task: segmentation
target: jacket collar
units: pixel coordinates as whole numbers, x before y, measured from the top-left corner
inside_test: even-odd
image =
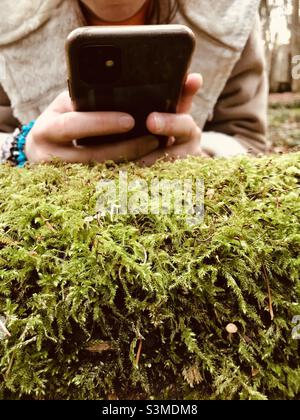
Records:
[[[213,8],[208,4],[207,0],[179,0],[180,11],[185,15],[188,21],[195,26],[201,27],[203,32],[224,43],[227,47],[239,49],[244,42],[241,36],[247,29],[253,20],[253,11],[257,11],[260,0],[225,0],[214,2]],[[18,0],[17,4],[9,0],[1,0],[1,9],[0,45],[6,45],[17,41],[26,36],[44,24],[52,15],[58,7],[64,0]]]

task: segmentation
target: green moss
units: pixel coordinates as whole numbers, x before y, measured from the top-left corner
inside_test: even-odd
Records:
[[[206,180],[205,221],[199,226],[190,226],[174,215],[115,216],[92,220],[97,199],[96,184],[102,178],[117,179],[120,168],[112,164],[86,167],[78,165],[63,166],[59,164],[21,169],[0,167],[0,315],[11,335],[0,341],[0,398],[35,398],[100,399],[113,394],[121,398],[293,399],[300,397],[300,341],[292,338],[293,317],[300,314],[299,250],[300,240],[299,224],[300,208],[299,199],[300,153],[258,159],[206,160],[193,158],[172,164],[160,163],[150,169],[141,169],[129,164],[122,167],[131,173],[148,179],[152,177],[188,178],[193,175]],[[233,322],[238,328],[238,332],[229,336],[226,326]]]
[[[270,107],[269,112],[269,121],[270,129],[269,136],[275,148],[284,148],[284,150],[289,150],[297,148],[299,152],[300,140],[300,103],[299,106],[290,108],[288,106],[274,107]]]

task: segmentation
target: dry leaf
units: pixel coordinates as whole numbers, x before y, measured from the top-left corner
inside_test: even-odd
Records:
[[[0,340],[11,336],[10,332],[7,330],[6,325],[6,320],[5,318],[1,316],[0,319]]]
[[[206,193],[206,198],[207,196],[210,200],[211,199],[213,198],[215,194],[215,190],[213,189],[208,189]]]
[[[190,386],[192,389],[196,383],[196,385],[200,383],[201,383],[203,379],[200,373],[199,368],[197,364],[195,364],[193,365],[183,369],[183,375],[185,379]]]
[[[259,373],[260,371],[257,369],[252,367],[251,370],[252,377],[256,377]]]
[[[117,401],[119,400],[118,396],[114,393],[112,393],[108,395],[107,399],[110,401]]]
[[[111,349],[111,344],[107,342],[96,342],[91,344],[86,347],[86,350],[91,352],[94,353],[103,353],[101,352],[107,351]]]

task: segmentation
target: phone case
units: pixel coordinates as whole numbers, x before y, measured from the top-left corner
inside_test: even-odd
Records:
[[[182,25],[146,25],[140,26],[83,27],[75,30],[69,36],[66,43],[66,50],[68,69],[68,83],[71,98],[77,111],[117,111],[129,113],[135,118],[136,125],[129,133],[107,136],[90,140],[94,143],[101,141],[118,141],[148,135],[146,120],[149,114],[153,112],[175,113],[179,99],[191,61],[195,46],[195,37],[191,29]],[[87,144],[86,140],[81,144]]]

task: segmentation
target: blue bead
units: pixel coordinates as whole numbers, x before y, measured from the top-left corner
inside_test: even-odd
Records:
[[[16,140],[17,156],[16,160],[17,166],[21,168],[24,167],[27,161],[27,158],[24,151],[25,146],[26,142],[26,139],[29,133],[33,127],[35,123],[35,121],[31,121],[28,125],[24,125]]]

